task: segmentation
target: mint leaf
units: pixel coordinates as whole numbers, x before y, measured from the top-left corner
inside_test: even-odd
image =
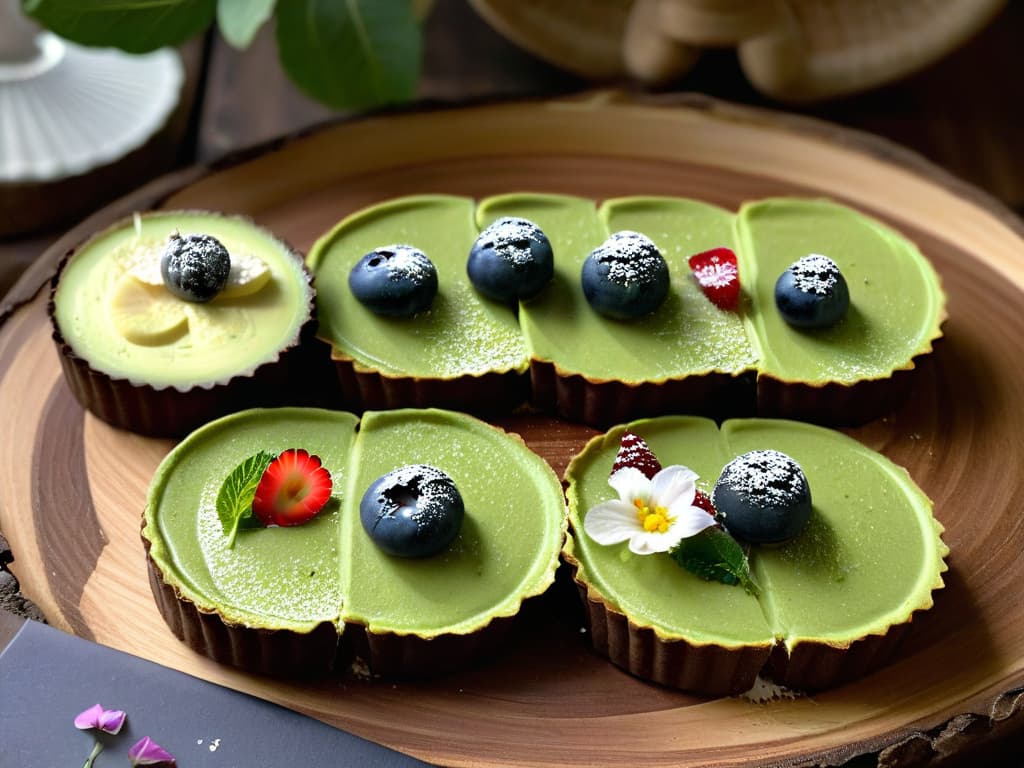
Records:
[[[740,584],[749,594],[758,595],[759,589],[752,579],[746,554],[741,546],[731,535],[718,526],[707,528],[694,536],[682,539],[678,545],[669,553],[677,564],[705,580],[716,581],[731,585]]]
[[[334,108],[361,108],[411,99],[414,95],[420,68],[422,37],[410,0],[288,0],[279,4],[276,11],[276,32],[280,60],[289,77],[310,96]]]
[[[217,7],[216,11],[218,26],[224,38],[229,44],[238,49],[248,48],[260,27],[269,19],[273,12],[276,0],[217,0]]]
[[[265,451],[260,452],[246,459],[233,470],[224,481],[218,493],[216,501],[216,510],[224,532],[229,538],[228,546],[232,548],[239,527],[250,527],[253,499],[263,474],[276,455]]]
[[[209,26],[213,20],[215,12],[215,0],[23,0],[22,5],[24,12],[48,29],[64,38],[83,45],[116,47],[131,53],[145,53],[165,46],[180,44]]]

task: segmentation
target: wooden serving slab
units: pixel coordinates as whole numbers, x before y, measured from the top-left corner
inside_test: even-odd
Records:
[[[909,153],[876,139],[796,118],[687,97],[637,103],[600,93],[580,100],[505,104],[372,116],[280,142],[216,168],[190,170],[160,180],[98,214],[72,232],[19,282],[0,314],[0,528],[11,542],[22,587],[56,625],[77,634],[282,704],[430,761],[454,765],[755,765],[838,764],[855,755],[885,749],[886,760],[911,764],[1001,733],[1021,738],[1024,697],[1024,471],[1024,226],[999,205]],[[779,194],[826,195],[880,217],[912,237],[935,263],[950,297],[946,338],[918,378],[915,396],[903,409],[850,434],[908,468],[935,503],[951,552],[946,582],[933,610],[918,618],[894,663],[861,681],[809,697],[758,704],[739,698],[705,700],[635,680],[590,652],[573,590],[563,583],[525,612],[503,654],[461,674],[417,684],[354,679],[299,683],[251,676],[196,657],[173,637],[153,607],[138,530],[148,481],[171,444],[119,432],[83,413],[62,381],[40,289],[64,247],[134,208],[205,208],[248,215],[303,250],[347,212],[397,195],[432,191],[481,196],[518,189],[570,193],[598,198],[631,194],[684,195],[735,208],[742,200]],[[560,472],[592,431],[543,417],[505,420]]]

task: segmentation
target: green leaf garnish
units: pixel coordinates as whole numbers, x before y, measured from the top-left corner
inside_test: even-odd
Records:
[[[25,13],[50,30],[67,39],[84,45],[116,47],[131,53],[146,53],[165,46],[180,44],[209,26],[214,19],[216,0],[23,0],[22,6]]]
[[[216,509],[224,534],[229,537],[228,547],[232,547],[239,527],[253,527],[252,504],[259,482],[268,466],[275,458],[274,454],[264,451],[260,452],[246,459],[233,470],[224,481],[218,493],[216,501]]]
[[[415,93],[421,62],[422,36],[411,0],[289,0],[278,4],[276,11],[276,34],[280,60],[289,77],[310,96],[334,108],[358,108],[409,100]]]
[[[217,18],[218,26],[225,40],[236,49],[243,49],[249,46],[260,27],[268,20],[273,13],[276,0],[217,0]]]
[[[677,564],[705,580],[716,581],[730,585],[740,585],[749,593],[755,596],[759,594],[759,589],[751,576],[747,556],[741,545],[725,530],[717,526],[708,528],[693,536],[682,540],[669,554]]]

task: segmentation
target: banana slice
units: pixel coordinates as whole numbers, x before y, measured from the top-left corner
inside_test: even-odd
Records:
[[[151,249],[140,249],[139,253],[133,259],[127,273],[140,282],[150,286],[164,287],[163,279],[160,266],[160,253]]]
[[[231,266],[227,282],[219,297],[227,299],[250,295],[260,290],[270,279],[271,273],[268,264],[250,253],[231,256]]]
[[[193,303],[185,302],[184,311],[187,316],[191,343],[211,345],[244,342],[256,333],[250,317],[250,313],[239,307],[219,304],[215,301],[206,303]]]
[[[269,281],[271,274],[269,267],[264,261],[250,254],[231,255],[231,267],[225,288],[217,295],[216,299],[231,299],[249,295],[258,291]],[[160,253],[154,253],[148,258],[135,259],[127,272],[140,282],[150,286],[164,286],[160,265]]]
[[[162,285],[156,286],[144,283],[128,274],[121,277],[111,294],[108,307],[113,324],[123,338],[132,343],[145,346],[159,346],[175,342],[188,331],[188,318],[182,301],[171,294]]]

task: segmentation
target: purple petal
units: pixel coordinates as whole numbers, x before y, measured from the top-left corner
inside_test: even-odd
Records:
[[[117,734],[122,728],[126,718],[126,713],[119,710],[106,710],[99,703],[79,714],[74,721],[75,726],[82,730],[97,729],[112,734]]]
[[[74,722],[75,727],[82,730],[87,730],[97,728],[104,710],[101,705],[97,703],[75,717]]]
[[[103,731],[112,734],[118,734],[123,726],[126,719],[126,712],[118,710],[103,710],[99,719],[98,728]]]
[[[128,756],[132,766],[155,766],[159,768],[175,768],[176,764],[175,757],[154,742],[146,735],[129,749]]]

